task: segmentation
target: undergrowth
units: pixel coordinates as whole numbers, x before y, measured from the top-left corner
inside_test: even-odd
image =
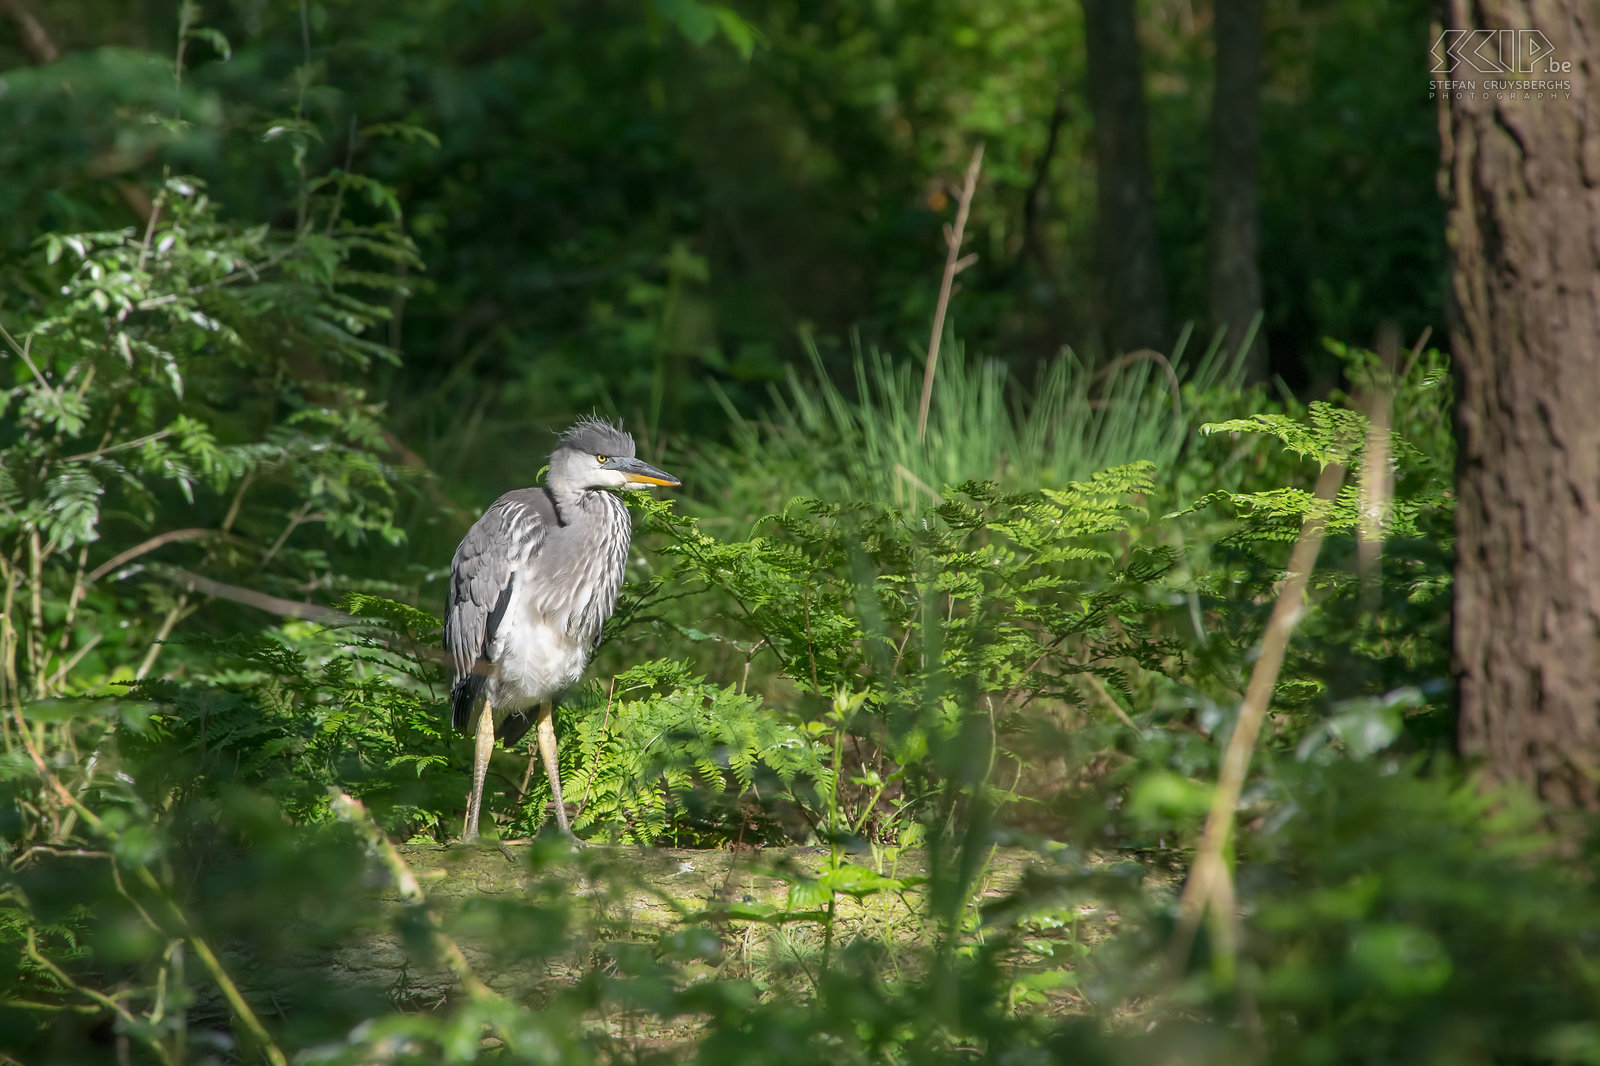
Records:
[[[1450,757],[1449,614],[1452,455],[1444,357],[1425,351],[1391,377],[1372,353],[1334,345],[1358,396],[1303,407],[1235,389],[1228,360],[1143,357],[1095,371],[1063,356],[1027,401],[992,364],[947,357],[925,450],[908,433],[912,379],[885,356],[863,359],[855,394],[798,382],[769,423],[742,426],[738,450],[700,460],[712,493],[692,507],[632,498],[640,549],[590,680],[560,707],[563,771],[583,852],[549,834],[549,796],[528,750],[496,752],[487,808],[502,847],[455,847],[471,742],[448,728],[435,615],[440,560],[405,557],[401,503],[437,487],[399,468],[362,376],[395,353],[371,339],[415,263],[392,192],[352,174],[304,174],[309,123],[299,114],[268,127],[297,176],[296,211],[271,225],[233,221],[196,180],[169,175],[144,228],[48,236],[0,275],[5,343],[0,484],[0,1058],[32,1063],[843,1062],[1600,1062],[1600,908],[1580,862],[1554,848],[1525,800],[1482,790]],[[1245,936],[1170,957],[1176,900],[1296,534],[1313,520],[1328,536],[1241,803],[1230,867]],[[1329,462],[1349,468],[1349,487],[1324,508],[1307,488]],[[1392,397],[1391,431],[1373,431],[1364,398]],[[632,844],[687,848],[650,858]]]

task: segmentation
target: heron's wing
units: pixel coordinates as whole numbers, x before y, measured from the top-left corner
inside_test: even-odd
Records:
[[[470,529],[458,547],[453,561],[444,630],[445,649],[452,655],[454,667],[452,690],[453,721],[456,728],[466,728],[488,675],[487,659],[496,633],[508,607],[518,570],[540,548],[548,523],[533,489],[502,495]]]

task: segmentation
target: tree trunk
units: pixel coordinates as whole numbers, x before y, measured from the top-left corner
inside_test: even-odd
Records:
[[[1212,112],[1212,154],[1209,203],[1209,311],[1214,326],[1226,327],[1226,349],[1238,350],[1262,308],[1262,288],[1258,260],[1258,180],[1260,149],[1260,94],[1264,31],[1264,0],[1225,0],[1216,5],[1213,32],[1215,48],[1215,88]],[[1265,381],[1268,375],[1267,353],[1263,333],[1257,329],[1244,360],[1248,382]]]
[[[1097,172],[1098,252],[1103,291],[1105,345],[1114,352],[1149,347],[1164,352],[1168,346],[1166,293],[1160,258],[1147,145],[1147,128],[1141,58],[1133,0],[1084,0],[1089,98],[1093,115]]]
[[[1460,697],[1460,747],[1464,754],[1484,757],[1491,781],[1530,783],[1546,801],[1559,806],[1600,810],[1600,105],[1600,5],[1593,0],[1548,0],[1532,18],[1527,4],[1504,0],[1445,0],[1445,27],[1541,30],[1554,52],[1529,72],[1482,73],[1484,47],[1472,61],[1444,55],[1442,77],[1456,82],[1439,96],[1457,317],[1452,329],[1457,378],[1458,494],[1454,645]],[[1486,79],[1569,82],[1537,100],[1516,92],[1484,93]],[[1550,61],[1571,67],[1547,72]]]

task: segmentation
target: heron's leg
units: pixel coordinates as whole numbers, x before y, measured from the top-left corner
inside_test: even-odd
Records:
[[[560,783],[557,742],[553,716],[553,703],[547,699],[538,706],[536,721],[536,728],[538,743],[551,789],[556,820],[560,831],[566,836],[573,837],[565,809]]]
[[[494,718],[491,699],[485,698],[478,713],[475,734],[475,743],[472,784],[469,796],[463,840],[469,842],[476,840],[479,834],[479,824],[485,780],[495,740]]]

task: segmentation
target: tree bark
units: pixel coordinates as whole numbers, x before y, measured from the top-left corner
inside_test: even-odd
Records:
[[[1114,352],[1145,348],[1167,351],[1171,341],[1167,328],[1167,296],[1161,263],[1147,144],[1147,126],[1141,58],[1133,0],[1082,0],[1086,27],[1088,94],[1093,116],[1097,173],[1098,255],[1103,286],[1105,345]]]
[[[1557,63],[1571,62],[1570,71],[1483,75],[1462,65],[1434,77],[1475,81],[1475,90],[1441,92],[1442,177],[1449,202],[1449,237],[1454,263],[1458,512],[1454,650],[1460,696],[1459,745],[1464,754],[1483,757],[1491,781],[1527,783],[1554,806],[1600,810],[1600,100],[1600,5],[1593,0],[1550,0],[1534,5],[1506,0],[1444,0],[1443,25],[1457,29],[1536,29],[1545,33]],[[1486,78],[1567,81],[1570,87],[1537,100],[1518,92],[1484,93]]]
[[[1236,351],[1243,343],[1262,307],[1262,287],[1258,259],[1258,183],[1260,148],[1260,94],[1264,39],[1264,0],[1226,0],[1216,5],[1213,29],[1215,49],[1215,87],[1212,111],[1212,153],[1208,218],[1209,312],[1214,326],[1226,327],[1225,347]],[[1268,375],[1267,351],[1262,331],[1257,329],[1244,360],[1247,381],[1265,381]]]

